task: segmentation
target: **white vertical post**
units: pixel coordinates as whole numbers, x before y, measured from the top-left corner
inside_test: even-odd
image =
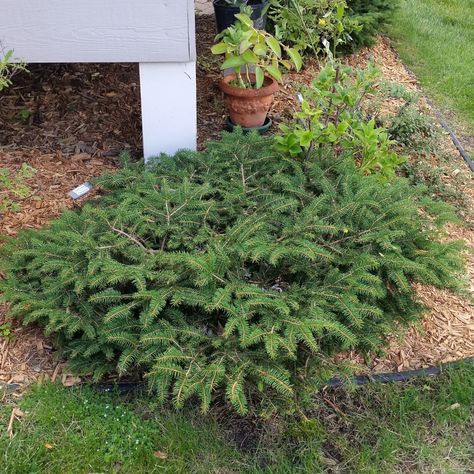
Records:
[[[146,160],[162,153],[173,154],[180,149],[196,149],[197,129],[196,69],[196,63],[193,61],[184,63],[139,63],[140,77],[144,156]]]

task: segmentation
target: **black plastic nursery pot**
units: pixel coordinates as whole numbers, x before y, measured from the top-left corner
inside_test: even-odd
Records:
[[[213,0],[217,28],[218,34],[230,26],[235,23],[235,15],[241,11],[239,7],[230,6],[225,0]],[[258,29],[265,29],[267,19],[267,15],[265,9],[268,2],[267,0],[249,0],[247,5],[251,7],[253,11],[251,17],[254,22],[255,27]]]
[[[267,116],[263,125],[259,127],[249,127],[251,128],[244,127],[240,127],[242,130],[244,134],[246,134],[255,131],[259,133],[261,135],[263,135],[268,131],[272,124],[272,120],[268,117]],[[235,130],[238,125],[234,124],[230,118],[229,116],[226,120],[225,125],[226,130],[232,132]]]

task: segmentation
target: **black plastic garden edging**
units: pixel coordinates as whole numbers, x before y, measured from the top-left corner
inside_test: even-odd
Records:
[[[325,385],[327,387],[339,387],[352,384],[362,386],[371,383],[379,383],[402,382],[420,377],[433,376],[439,375],[448,369],[458,367],[464,364],[474,364],[474,357],[467,358],[442,364],[438,366],[429,367],[416,370],[411,370],[399,372],[381,373],[377,373],[344,378],[335,377],[329,380]],[[147,385],[143,382],[117,382],[119,383],[81,384],[82,385],[89,385],[99,392],[106,393],[117,392],[121,394],[127,394],[145,390]],[[18,384],[12,384],[0,383],[0,391],[13,392],[22,387]],[[79,385],[74,385],[70,388],[77,387]]]
[[[472,172],[474,172],[474,162],[470,157],[455,133],[450,127],[443,115],[439,111],[433,103],[430,98],[429,98],[423,94],[426,101],[431,108],[434,112],[442,128],[449,134],[451,139],[453,143],[456,147],[461,156],[464,160]],[[416,79],[416,76],[413,72],[407,65],[403,64],[403,66],[409,75]]]
[[[368,384],[369,383],[379,383],[400,382],[407,381],[414,378],[428,376],[433,376],[438,375],[448,369],[458,367],[464,364],[474,364],[474,357],[470,357],[442,364],[438,366],[434,366],[415,370],[409,370],[400,372],[378,373],[349,377],[346,379],[336,377],[327,382],[326,386],[331,387],[337,387],[349,384],[354,384],[359,386]]]
[[[430,99],[426,98],[427,102],[434,111],[442,128],[449,134],[451,139],[453,143],[456,147],[461,156],[464,160],[472,172],[474,172],[474,163],[464,148],[462,144],[455,133],[450,127],[446,121],[444,117],[436,108]]]
[[[353,384],[360,386],[372,383],[379,383],[400,382],[407,381],[413,378],[438,375],[451,368],[455,368],[465,364],[474,364],[474,357],[467,358],[445,363],[438,366],[429,367],[416,370],[411,370],[399,372],[381,373],[370,374],[344,378],[340,378],[336,377],[329,380],[325,385],[327,387],[338,387]],[[142,382],[134,383],[120,382],[115,384],[99,384],[94,386],[99,392],[110,392],[117,391],[122,394],[132,393],[138,391],[146,389],[146,384]]]

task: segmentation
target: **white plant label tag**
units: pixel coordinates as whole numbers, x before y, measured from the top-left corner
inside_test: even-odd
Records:
[[[76,200],[88,193],[92,188],[92,184],[88,182],[85,183],[75,188],[70,192],[67,194],[74,200]]]

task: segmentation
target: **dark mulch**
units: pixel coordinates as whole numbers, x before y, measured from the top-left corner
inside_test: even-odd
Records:
[[[0,97],[0,147],[6,147],[10,150],[34,149],[38,153],[56,153],[67,155],[82,153],[107,156],[116,155],[125,148],[137,155],[141,154],[141,133],[139,79],[137,65],[122,64],[33,64],[29,66],[29,73],[18,74],[14,79],[14,85]]]

